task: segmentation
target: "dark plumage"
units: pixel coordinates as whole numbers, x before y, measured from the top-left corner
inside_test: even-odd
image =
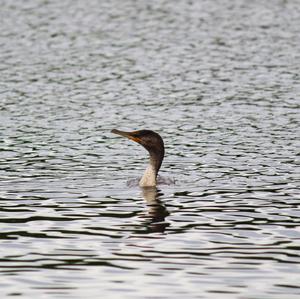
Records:
[[[128,138],[140,144],[149,152],[150,158],[149,164],[144,174],[139,183],[140,187],[155,186],[157,182],[156,181],[157,175],[162,163],[164,156],[164,143],[160,135],[154,131],[148,130],[141,130],[129,132],[120,131],[115,129],[114,128],[111,132]]]

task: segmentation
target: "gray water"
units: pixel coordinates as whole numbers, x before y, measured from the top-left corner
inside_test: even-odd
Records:
[[[104,1],[39,0],[19,1],[2,0],[0,11],[0,205],[0,297],[47,298],[188,298],[300,299],[300,177],[299,173],[300,43],[300,1],[294,0],[250,1],[246,0],[188,1],[155,0],[149,1],[120,0]],[[125,182],[142,174],[147,162],[147,154],[142,147],[110,133],[113,128],[124,130],[151,129],[160,133],[165,140],[166,154],[160,175],[177,180],[175,185],[162,185],[155,189],[143,190],[138,187],[129,188]]]

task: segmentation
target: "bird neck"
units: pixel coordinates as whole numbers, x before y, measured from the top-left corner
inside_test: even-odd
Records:
[[[146,169],[143,176],[140,181],[139,184],[140,187],[147,187],[156,186],[156,180],[158,172],[162,162],[163,157],[157,157],[157,156],[150,153],[150,157],[149,164]]]

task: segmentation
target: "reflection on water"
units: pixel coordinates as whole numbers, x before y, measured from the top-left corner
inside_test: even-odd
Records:
[[[0,136],[0,297],[47,298],[107,298],[194,298],[295,299],[300,297],[299,160],[299,58],[300,14],[298,1],[236,1],[226,0],[206,1],[164,0],[142,1],[124,0],[102,1],[42,1],[32,0],[15,2],[5,0],[1,2],[0,44]],[[147,153],[136,145],[114,139],[109,131],[114,126],[128,131],[147,128],[159,132],[165,140],[166,156],[160,172],[163,177],[175,178],[177,183],[146,189],[126,186],[126,181],[140,177],[147,163]]]
[[[149,233],[156,232],[164,232],[166,227],[169,225],[165,220],[165,219],[169,214],[166,208],[163,203],[159,200],[159,196],[164,194],[159,194],[159,192],[156,187],[145,187],[147,188],[142,188],[142,193],[146,203],[147,203],[147,213],[143,215],[141,215],[145,220],[145,224]]]

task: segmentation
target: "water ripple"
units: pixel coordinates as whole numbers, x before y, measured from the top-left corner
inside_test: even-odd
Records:
[[[54,298],[95,298],[100,293],[105,297],[140,298],[242,298],[299,299],[300,259],[299,98],[299,6],[297,1],[188,1],[155,0],[150,2],[126,0],[103,1],[91,0],[87,6],[80,1],[29,1],[18,3],[4,0],[1,7],[0,62],[1,77],[0,88],[0,229],[1,243],[0,254],[1,296],[12,296]],[[148,128],[158,131],[163,137],[166,145],[166,155],[161,172],[162,176],[174,178],[176,184],[147,190],[126,186],[126,180],[140,177],[146,164],[146,153],[141,147],[126,140],[117,140],[109,133],[112,128],[128,130]]]

